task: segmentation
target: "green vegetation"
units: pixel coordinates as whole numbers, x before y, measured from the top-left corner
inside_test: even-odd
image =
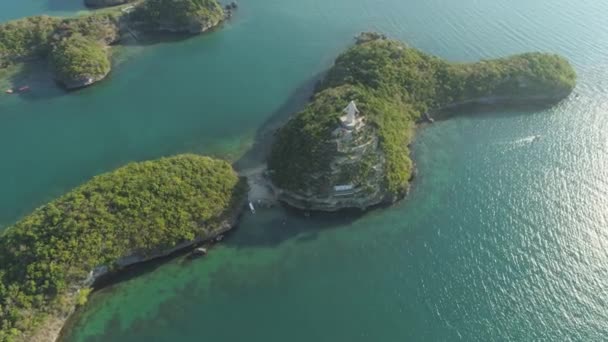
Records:
[[[186,31],[194,33],[203,31],[218,24],[224,17],[224,12],[222,7],[217,0],[148,0],[138,7],[132,16],[138,21],[143,22],[146,27],[153,30]]]
[[[379,136],[381,149],[386,159],[384,185],[388,199],[394,199],[406,193],[413,169],[407,146],[411,140],[414,124],[424,113],[440,109],[450,104],[472,102],[484,99],[503,103],[538,100],[554,102],[568,95],[575,86],[576,74],[566,59],[553,54],[530,53],[500,59],[469,64],[450,63],[378,34],[366,33],[359,37],[356,45],[337,58],[335,63],[318,89],[311,103],[291,120],[279,131],[269,159],[269,165],[274,183],[281,188],[298,193],[318,193],[333,187],[328,174],[335,149],[331,144],[331,133],[339,124],[338,118],[342,110],[350,100],[355,100],[358,107]],[[365,175],[352,175],[354,184],[356,179]]]
[[[246,192],[246,182],[239,178],[227,162],[193,155],[182,155],[148,162],[134,163],[95,178],[65,195],[38,209],[8,229],[0,238],[0,341],[27,341],[26,336],[50,316],[66,313],[75,305],[86,300],[86,289],[76,294],[91,270],[100,265],[112,266],[122,257],[134,254],[148,256],[194,238],[210,236],[225,220],[237,211]]]
[[[115,43],[120,39],[120,30],[129,24],[144,31],[155,31],[164,30],[177,32],[200,33],[218,25],[224,18],[223,7],[215,0],[146,0],[138,3],[133,13],[126,15],[119,7],[95,11],[91,14],[69,18],[60,18],[45,16],[36,16],[8,22],[0,25],[0,68],[6,68],[11,64],[25,62],[35,59],[47,59],[52,52],[52,61],[59,73],[57,78],[61,81],[68,79],[89,79],[91,75],[106,75],[109,63],[99,44],[103,46]],[[101,5],[113,5],[124,1],[110,1],[92,2]],[[90,56],[92,61],[84,62]],[[87,85],[75,83],[74,86]]]
[[[85,15],[71,18],[61,19],[58,31],[55,38],[59,39],[74,34],[79,34],[92,40],[105,44],[112,44],[118,41],[120,37],[120,23],[122,16],[121,12],[114,9],[112,10],[103,10],[97,11],[92,14]]]
[[[104,45],[78,34],[75,34],[62,40],[54,45],[51,55],[51,61],[54,69],[59,80],[66,84],[83,82],[83,79],[89,79],[94,80],[102,78],[110,71],[110,61]]]
[[[333,138],[331,134],[338,124],[338,118],[342,115],[341,111],[349,101],[354,100],[371,125],[377,129],[383,150],[388,156],[387,163],[389,183],[391,191],[398,194],[405,190],[412,170],[412,166],[407,147],[413,131],[413,111],[409,106],[397,99],[388,101],[363,86],[346,85],[331,87],[317,93],[312,101],[305,109],[286,124],[278,133],[269,161],[270,170],[274,170],[273,181],[282,188],[300,192],[311,191],[318,193],[332,188],[330,173],[330,163],[334,156],[335,147],[332,143]],[[358,173],[351,174],[352,178],[366,178]],[[321,174],[320,179],[309,175]],[[349,184],[346,179],[340,184]]]
[[[8,22],[0,25],[0,58],[9,61],[17,62],[34,58],[45,58],[51,51],[54,44],[61,39],[74,34],[79,34],[93,40],[109,44],[118,39],[118,17],[116,13],[107,12],[102,14],[96,14],[64,19],[45,16],[36,16]]]
[[[91,294],[92,290],[91,288],[84,288],[80,290],[79,289],[78,294],[76,300],[76,304],[79,306],[84,306],[87,302],[88,300],[88,296]]]
[[[58,19],[46,16],[38,16],[12,21],[4,24],[0,24],[0,58],[4,59],[8,61],[37,57],[43,57],[49,50],[53,34],[60,24]]]
[[[51,58],[56,70],[58,79],[67,83],[68,80],[88,79],[92,74],[94,79],[105,76],[109,70],[110,64],[104,45],[116,42],[119,38],[119,15],[111,10],[106,12],[65,19],[42,16],[37,16],[9,22],[0,25],[0,68],[4,68],[13,63],[26,62],[32,60]]]

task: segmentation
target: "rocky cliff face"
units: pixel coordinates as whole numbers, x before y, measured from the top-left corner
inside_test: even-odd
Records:
[[[386,159],[383,152],[379,146],[379,137],[373,126],[367,123],[365,117],[359,117],[353,128],[347,129],[337,121],[334,129],[325,143],[324,152],[328,157],[329,169],[308,175],[311,182],[317,182],[318,186],[296,190],[274,188],[280,200],[294,207],[306,210],[335,211],[344,208],[357,208],[362,210],[381,203],[386,199],[384,179],[384,173],[386,165]]]
[[[103,79],[107,76],[111,69],[111,63],[106,47],[99,42],[90,39],[80,35],[72,35],[71,37],[65,38],[55,44],[51,53],[51,61],[54,71],[56,80],[68,89],[75,89],[85,87]]]
[[[115,6],[124,4],[132,2],[134,2],[134,0],[84,0],[85,5],[89,7],[96,8]]]
[[[27,341],[32,342],[55,342],[60,341],[61,333],[62,328],[76,309],[79,292],[94,285],[99,278],[105,276],[111,272],[109,267],[105,265],[101,265],[90,272],[87,278],[78,286],[73,287],[71,292],[65,300],[66,306],[70,308],[68,311],[49,317],[39,329],[32,335],[27,337]],[[158,250],[157,252],[143,256],[137,252],[119,259],[116,263],[115,272],[133,265],[168,256],[180,250],[182,250],[212,239],[232,229],[236,224],[241,213],[240,209],[232,214],[227,220],[221,223],[213,234],[202,237],[198,237],[191,241],[186,241],[172,248],[165,250]],[[242,203],[241,209],[245,203]]]
[[[74,77],[64,76],[60,75],[56,75],[57,81],[63,85],[66,89],[71,90],[87,87],[106,78],[109,73],[109,69],[107,72],[98,74],[85,74]]]
[[[138,3],[131,17],[140,30],[149,32],[160,31],[178,33],[198,34],[209,30],[219,25],[226,17],[226,13],[217,0],[156,0]]]
[[[215,20],[204,18],[193,18],[186,23],[177,23],[169,21],[161,22],[156,29],[158,31],[170,32],[175,33],[180,33],[197,34],[206,32],[212,29],[220,24],[222,20]]]

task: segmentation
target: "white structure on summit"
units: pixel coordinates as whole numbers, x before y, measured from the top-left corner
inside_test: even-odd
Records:
[[[343,126],[348,129],[354,129],[360,120],[361,119],[357,117],[360,113],[354,101],[351,101],[348,105],[343,111],[344,115],[340,118],[340,120]]]

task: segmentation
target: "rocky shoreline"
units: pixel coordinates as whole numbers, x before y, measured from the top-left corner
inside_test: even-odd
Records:
[[[570,93],[560,93],[560,94],[541,96],[533,96],[518,98],[507,96],[490,96],[456,102],[434,110],[424,114],[418,122],[427,122],[431,119],[442,118],[447,117],[450,112],[478,106],[490,110],[498,108],[500,106],[529,106],[527,105],[534,106],[536,105],[541,106],[547,104],[557,103],[568,96]]]
[[[137,269],[141,264],[187,252],[188,250],[219,243],[228,232],[236,228],[247,204],[249,189],[246,178],[239,176],[227,161],[187,154],[130,164],[97,177],[42,207],[8,229],[2,237],[18,244],[22,235],[37,236],[36,232],[50,230],[52,235],[48,240],[64,242],[64,247],[73,235],[77,242],[68,243],[75,248],[67,250],[42,240],[32,242],[38,249],[29,251],[25,245],[18,251],[6,248],[0,249],[3,259],[11,261],[2,268],[3,282],[21,290],[20,269],[40,267],[48,262],[54,265],[61,263],[60,256],[37,257],[45,247],[58,255],[71,255],[70,264],[57,272],[53,281],[59,284],[55,293],[49,294],[44,303],[27,306],[18,301],[15,308],[21,316],[14,321],[12,330],[0,331],[0,337],[13,341],[42,342],[54,342],[61,338],[62,330],[74,312],[85,303],[91,291],[107,286],[126,272]],[[26,293],[17,298],[3,293],[5,302],[15,302],[14,298],[27,299]],[[94,197],[96,211],[87,211],[91,207],[90,197]],[[139,214],[142,207],[149,211],[146,215]],[[136,209],[115,210],[117,206]],[[27,259],[23,267],[18,266],[22,259]],[[174,218],[174,212],[180,212],[179,218]]]
[[[359,209],[357,210],[365,211],[375,207],[393,203],[396,201],[404,199],[409,194],[409,188],[399,198],[387,198],[384,194],[377,192],[369,196],[357,198],[349,201],[338,201],[333,196],[322,197],[318,196],[313,193],[301,194],[276,187],[270,180],[267,180],[268,184],[277,200],[293,208],[304,211],[312,211],[335,212],[343,210]],[[429,123],[433,123],[436,118],[443,118],[446,111],[456,111],[471,106],[484,106],[484,108],[495,108],[502,105],[532,105],[558,101],[568,95],[566,94],[561,94],[554,96],[535,96],[527,98],[499,97],[486,97],[457,102],[424,114],[418,122],[418,124]],[[415,178],[416,172],[415,166],[410,182]]]
[[[96,75],[84,75],[77,79],[57,79],[56,81],[68,90],[75,90],[87,87],[104,79],[109,75],[110,71],[109,69],[108,71],[102,74]]]
[[[120,0],[85,0],[86,5],[93,8],[108,8],[83,15],[65,19],[56,17],[41,16],[29,17],[0,24],[0,35],[5,30],[11,35],[25,35],[25,31],[34,36],[43,36],[42,42],[23,42],[24,47],[19,46],[3,51],[0,45],[0,69],[6,68],[11,64],[27,63],[36,60],[45,61],[49,59],[53,62],[57,60],[63,62],[60,67],[51,63],[55,81],[68,90],[74,90],[90,86],[106,78],[111,71],[110,48],[128,37],[133,37],[137,40],[140,35],[149,34],[153,37],[155,33],[162,32],[189,35],[194,35],[209,32],[221,26],[223,22],[229,20],[238,6],[234,1],[223,7],[218,1],[204,2],[209,8],[199,9],[195,12],[179,13],[175,14],[171,11],[159,11],[146,1]],[[96,47],[97,60],[92,61],[92,52],[68,43],[61,51],[55,48],[64,41],[80,34],[90,43],[88,47]],[[170,2],[163,0],[153,6],[171,6]],[[176,0],[179,1],[197,1],[195,0]],[[174,4],[176,8],[182,8]]]
[[[29,339],[30,342],[58,342],[62,336],[62,330],[67,323],[78,308],[77,299],[80,291],[94,287],[98,282],[106,280],[120,273],[129,267],[135,267],[138,265],[158,259],[168,257],[178,252],[193,248],[207,242],[215,241],[218,236],[223,235],[237,227],[239,220],[243,213],[246,204],[244,200],[236,211],[231,216],[221,223],[218,227],[211,235],[204,237],[198,237],[193,240],[184,242],[172,248],[165,250],[160,250],[148,256],[143,256],[137,253],[126,256],[117,261],[117,268],[111,271],[107,265],[99,266],[90,272],[86,280],[82,282],[81,286],[77,288],[73,288],[68,300],[72,310],[49,317],[44,325],[40,326]]]
[[[277,201],[281,202],[293,208],[307,212],[310,211],[337,212],[343,210],[350,210],[354,209],[365,211],[380,206],[389,205],[408,196],[410,185],[399,197],[390,197],[383,193],[379,190],[369,196],[358,197],[343,201],[338,200],[333,196],[320,196],[311,192],[304,194],[282,189],[271,182],[271,180],[267,180],[267,186],[272,189],[274,195]],[[532,96],[524,98],[518,98],[506,96],[490,96],[456,102],[423,114],[417,123],[417,129],[420,124],[435,122],[435,118],[443,118],[445,113],[449,111],[455,111],[472,106],[483,106],[488,109],[503,105],[540,105],[548,103],[555,103],[568,96],[569,92],[560,94],[541,96]],[[414,161],[414,167],[409,182],[411,183],[415,177],[417,172]]]
[[[268,158],[269,174],[280,201],[302,210],[337,211],[343,209],[365,210],[380,204],[390,204],[406,196],[415,171],[409,147],[414,138],[417,124],[434,121],[433,115],[442,115],[451,110],[474,105],[492,106],[524,104],[552,105],[567,97],[576,86],[576,72],[567,59],[556,54],[533,52],[470,63],[454,63],[426,53],[401,42],[376,33],[364,33],[355,39],[356,44],[339,56],[318,86],[308,105],[278,130]]]
[[[93,8],[100,8],[116,6],[126,4],[132,2],[134,2],[134,0],[84,0],[84,4],[88,7]]]

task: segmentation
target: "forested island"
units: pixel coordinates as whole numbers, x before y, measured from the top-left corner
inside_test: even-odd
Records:
[[[70,90],[85,87],[105,78],[111,69],[110,52],[109,46],[118,44],[125,35],[132,35],[136,32],[147,33],[162,31],[185,34],[199,34],[218,26],[228,14],[216,0],[141,0],[127,6],[114,7],[100,10],[85,15],[69,18],[61,18],[45,16],[35,16],[0,24],[0,70],[13,64],[37,61],[48,61],[57,81]],[[86,3],[101,6],[115,5],[133,1],[99,1]]]
[[[375,33],[365,33],[357,38],[357,44],[337,58],[335,63],[319,86],[310,104],[279,130],[268,160],[269,174],[280,200],[294,207],[306,210],[334,211],[349,208],[365,209],[383,203],[392,203],[407,193],[414,170],[408,146],[412,140],[416,122],[422,119],[432,120],[431,115],[446,108],[476,103],[498,105],[537,103],[551,105],[569,95],[575,86],[576,74],[567,60],[557,55],[541,53],[529,53],[475,63],[450,63]]]
[[[195,155],[181,155],[147,162],[133,163],[106,174],[101,175],[35,211],[7,229],[0,237],[0,342],[53,342],[67,318],[77,305],[84,304],[93,282],[99,276],[125,266],[168,254],[173,251],[213,237],[231,228],[243,206],[247,191],[246,181],[237,175],[228,162]]]

